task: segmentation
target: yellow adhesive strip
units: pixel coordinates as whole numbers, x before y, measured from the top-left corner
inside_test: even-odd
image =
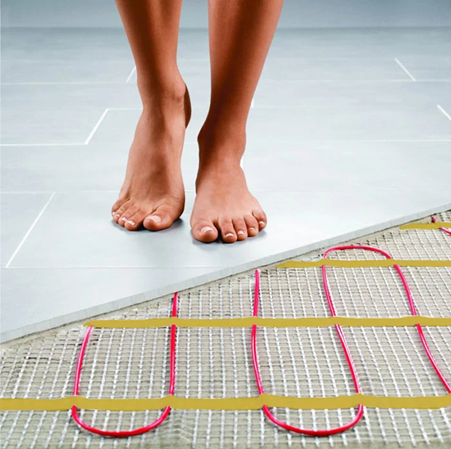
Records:
[[[403,225],[399,227],[400,230],[415,229],[438,229],[442,227],[447,228],[451,228],[451,222],[442,222],[436,221],[438,222],[430,223],[414,223]]]
[[[325,258],[315,261],[288,261],[277,265],[277,268],[315,268],[324,266],[348,268],[371,267],[391,267],[395,265],[409,267],[451,267],[451,260],[398,260],[394,259],[374,260],[338,260]]]
[[[439,317],[439,318],[420,316],[413,316],[409,316],[394,318],[366,318],[344,317],[302,318],[285,319],[254,317],[250,317],[231,319],[185,319],[176,317],[170,318],[161,318],[142,320],[94,320],[84,324],[87,326],[91,326],[99,328],[152,328],[167,327],[173,325],[183,328],[246,328],[256,325],[260,327],[273,328],[284,328],[305,327],[312,328],[333,326],[337,324],[346,327],[399,327],[414,326],[418,324],[425,326],[437,326],[444,327],[451,326],[451,317]]]
[[[347,396],[316,398],[298,398],[263,394],[258,397],[242,398],[209,399],[203,398],[183,398],[170,395],[161,398],[151,399],[89,399],[81,396],[67,397],[59,399],[0,399],[0,410],[23,410],[60,411],[69,410],[74,404],[77,408],[91,410],[130,411],[158,410],[169,406],[174,409],[183,410],[259,410],[262,406],[298,409],[321,410],[332,409],[353,408],[361,404],[367,407],[401,409],[439,409],[451,406],[451,394],[440,396],[410,397],[384,397],[359,394]]]

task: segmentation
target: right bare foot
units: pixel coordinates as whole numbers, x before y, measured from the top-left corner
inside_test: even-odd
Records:
[[[158,93],[144,103],[143,111],[137,126],[134,139],[130,149],[125,180],[120,191],[119,197],[112,207],[113,221],[131,231],[139,229],[143,225],[147,230],[156,231],[168,228],[180,217],[184,210],[185,194],[181,171],[181,158],[185,132],[191,113],[189,94],[182,80],[176,93]]]

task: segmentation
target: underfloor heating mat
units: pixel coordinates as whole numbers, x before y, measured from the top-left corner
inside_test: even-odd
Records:
[[[451,407],[435,409],[398,409],[365,407],[360,421],[347,431],[328,437],[314,437],[292,433],[273,424],[261,410],[172,410],[159,426],[142,435],[119,439],[99,436],[80,428],[72,418],[71,411],[3,411],[0,418],[1,448],[177,448],[374,447],[451,447]],[[356,389],[335,326],[324,327],[256,328],[256,344],[261,381],[266,394],[314,398],[353,395]],[[163,397],[169,392],[171,331],[170,326],[157,328],[93,328],[86,348],[80,380],[80,395],[89,398],[125,399]],[[362,394],[366,395],[403,397],[442,396],[448,393],[427,356],[416,326],[363,327],[342,327]],[[259,395],[252,362],[251,328],[177,328],[174,396],[186,398],[222,398],[255,397]],[[82,322],[3,344],[1,363],[0,391],[3,398],[60,398],[72,395],[77,361],[86,332]],[[412,315],[403,285],[394,267],[343,267],[327,266],[327,279],[337,317],[392,318]],[[318,318],[331,316],[323,284],[321,267],[281,268],[274,265],[260,268],[259,316],[265,318]],[[242,318],[252,316],[254,305],[255,274],[251,271],[178,293],[177,317],[196,319]],[[347,243],[380,248],[398,260],[451,260],[451,236],[442,229],[401,229],[397,227]],[[419,316],[451,318],[451,266],[403,266],[402,270],[411,292]],[[319,429],[341,427],[355,419],[358,409],[302,410],[272,407],[271,411],[277,419],[297,427]],[[78,410],[81,420],[96,428],[118,431],[143,427],[157,419],[163,410],[134,412]],[[451,326],[423,326],[423,331],[438,369],[451,383]],[[95,319],[130,319],[169,318],[173,310],[173,296],[166,296]],[[352,260],[385,259],[379,253],[357,250],[330,252],[329,259]],[[301,261],[319,261],[326,249],[291,259]],[[449,211],[435,216],[438,221],[451,222]]]

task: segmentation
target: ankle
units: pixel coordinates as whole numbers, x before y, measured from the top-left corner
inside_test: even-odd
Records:
[[[147,78],[143,80],[138,79],[138,87],[143,105],[143,110],[150,110],[154,113],[160,109],[162,110],[171,107],[179,108],[184,106],[187,94],[187,88],[181,76],[179,76],[172,79],[168,78],[161,80],[149,79]]]
[[[201,169],[207,166],[213,166],[220,165],[224,168],[234,168],[239,167],[241,160],[245,150],[246,140],[246,134],[244,129],[240,131],[239,127],[231,127],[227,130],[226,127],[211,127],[205,124],[202,128],[198,136],[199,154],[199,164]]]

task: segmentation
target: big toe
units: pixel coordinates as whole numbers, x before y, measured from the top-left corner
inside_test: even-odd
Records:
[[[200,221],[196,222],[192,225],[192,234],[195,239],[201,242],[206,243],[210,243],[218,239],[218,231],[211,221],[203,220]]]
[[[143,222],[143,226],[147,229],[151,231],[157,231],[169,228],[180,216],[182,212],[175,209],[175,208],[168,205],[162,205],[156,209],[153,213],[145,217]]]

